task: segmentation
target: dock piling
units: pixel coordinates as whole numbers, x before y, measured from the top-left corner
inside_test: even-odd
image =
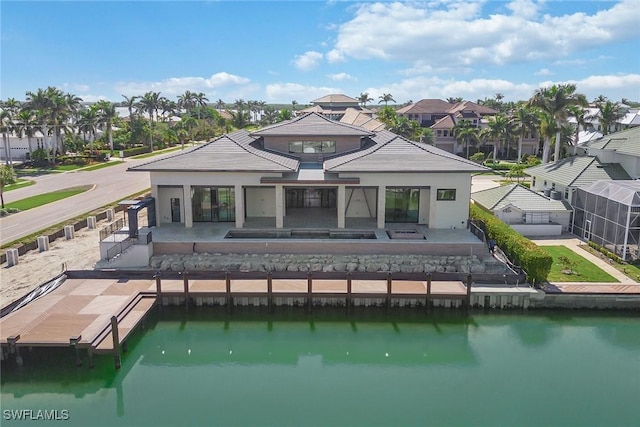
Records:
[[[273,310],[273,283],[272,274],[271,272],[267,272],[267,299],[269,312]]]
[[[348,314],[351,309],[352,305],[352,276],[351,272],[347,272],[347,296],[346,301],[347,312]]]
[[[308,312],[312,312],[312,302],[313,304],[312,297],[312,277],[311,272],[307,272],[307,306]]]
[[[70,338],[70,345],[74,348],[75,354],[75,359],[76,367],[78,367],[82,366],[82,362],[79,351],[78,344],[81,338],[81,336],[74,336]]]
[[[386,297],[386,304],[387,308],[391,308],[392,285],[392,273],[388,271],[387,275],[386,284],[387,288]]]
[[[430,272],[428,273],[427,274],[427,278],[426,297],[425,306],[427,311],[429,311],[429,307],[431,299],[431,293],[432,277],[432,273]]]
[[[467,312],[469,311],[471,303],[471,292],[472,284],[473,282],[471,273],[470,272],[467,276],[467,283],[466,281],[467,290],[466,288],[467,294],[466,292],[465,307]]]
[[[185,298],[185,303],[186,311],[188,311],[189,307],[189,302],[190,298],[189,293],[189,285],[188,272],[189,271],[185,270],[181,272],[181,273],[183,277],[183,282]]]
[[[231,289],[231,281],[230,272],[226,270],[225,275],[225,283],[226,295],[225,299],[228,311],[231,311],[232,304]]]
[[[115,367],[116,369],[120,369],[121,365],[120,348],[119,343],[118,320],[116,316],[111,316],[111,327],[113,346],[113,352]]]
[[[161,279],[161,272],[157,271],[153,277],[155,278],[156,284],[156,297],[159,308],[161,311],[163,302]]]

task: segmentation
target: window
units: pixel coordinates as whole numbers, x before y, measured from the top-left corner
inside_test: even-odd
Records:
[[[532,177],[532,183],[531,187],[534,187],[535,189],[536,183],[536,178],[534,177]]]
[[[452,201],[456,200],[456,189],[438,189],[437,192],[437,200],[440,201]]]
[[[335,141],[289,141],[289,152],[292,153],[336,153],[336,145]]]

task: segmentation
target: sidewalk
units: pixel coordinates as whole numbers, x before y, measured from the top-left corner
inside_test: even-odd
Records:
[[[554,239],[543,238],[543,239],[530,238],[533,242],[540,246],[564,246],[593,263],[616,279],[622,284],[629,285],[638,285],[640,288],[640,284],[625,275],[616,269],[607,262],[585,250],[581,249],[579,245],[587,244],[576,237],[572,235],[564,235]],[[553,284],[559,286],[577,285],[582,287],[591,285],[600,286],[606,284],[593,282],[591,283],[579,282],[573,283],[569,282]],[[607,285],[618,285],[617,283]]]

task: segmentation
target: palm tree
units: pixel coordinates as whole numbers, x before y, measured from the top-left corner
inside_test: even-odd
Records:
[[[544,111],[540,110],[537,112],[538,120],[538,132],[540,136],[543,140],[543,152],[542,157],[545,158],[545,151],[548,159],[551,145],[551,140],[559,129],[555,120],[552,115]]]
[[[81,110],[79,116],[78,127],[79,131],[83,133],[83,139],[86,146],[87,139],[87,135],[91,136],[89,141],[90,149],[90,154],[93,155],[93,144],[95,136],[99,121],[98,109],[95,104],[90,108]]]
[[[573,155],[576,156],[577,155],[577,151],[579,139],[579,133],[581,128],[584,129],[586,128],[588,122],[588,118],[587,111],[584,107],[577,105],[569,107],[570,115],[575,118],[576,122],[573,139],[572,141],[573,147]]]
[[[392,100],[395,104],[396,101],[393,98],[391,94],[384,93],[383,95],[379,96],[380,101],[377,103],[379,104],[383,102],[384,102],[385,106],[387,106],[389,101],[390,103]]]
[[[512,115],[510,119],[514,132],[518,133],[518,144],[517,161],[520,162],[522,157],[522,142],[528,132],[535,134],[537,129],[538,118],[534,110],[523,103],[520,103]]]
[[[610,131],[610,128],[616,124],[621,118],[625,116],[626,112],[622,108],[620,104],[616,102],[615,103],[608,100],[603,103],[598,104],[598,118],[600,126],[602,130],[603,135],[607,135]]]
[[[48,161],[51,162],[50,152],[49,147],[50,145],[47,139],[49,135],[48,110],[50,102],[46,91],[41,88],[39,88],[35,93],[30,91],[26,92],[26,101],[24,108],[32,112],[38,118],[43,135],[45,151],[46,151]]]
[[[362,92],[364,93],[360,93],[360,95],[358,99],[359,103],[364,107],[370,102],[372,102],[374,99],[370,97],[368,92]]]
[[[296,106],[298,105],[298,103],[296,100],[292,100],[291,105],[292,103],[292,109],[295,113],[296,110]]]
[[[222,99],[218,99],[216,102],[216,109],[220,111],[224,109],[225,107],[225,103]]]
[[[470,121],[466,120],[459,120],[455,125],[453,129],[453,134],[455,138],[459,141],[464,143],[466,147],[466,158],[469,158],[469,148],[471,141],[478,141],[478,130]]]
[[[186,90],[183,94],[178,96],[178,100],[177,103],[180,108],[185,110],[187,113],[191,113],[196,105],[196,97],[195,99],[196,94],[188,90]]]
[[[130,121],[133,114],[133,110],[135,107],[137,102],[138,96],[134,96],[128,97],[124,95],[121,96],[124,97],[125,100],[122,105],[128,108],[129,116]]]
[[[154,112],[157,116],[157,110],[160,105],[160,92],[147,92],[140,99],[138,104],[141,110],[146,111],[149,116],[150,130],[149,141],[150,151],[153,152],[153,122]]]
[[[242,109],[240,109],[234,112],[231,112],[232,118],[231,122],[233,126],[237,128],[237,129],[241,129],[249,125],[250,121],[250,117],[248,112]]]
[[[508,118],[504,115],[499,113],[494,116],[489,117],[486,128],[483,131],[485,137],[492,140],[494,148],[493,153],[493,158],[494,164],[497,160],[497,153],[499,146],[500,146],[511,138],[511,127]]]
[[[194,99],[195,105],[201,108],[205,108],[207,107],[207,103],[209,100],[204,93],[200,92],[201,93],[194,94]],[[198,111],[198,116],[199,120],[201,118],[200,113],[200,108]]]
[[[431,145],[435,142],[435,134],[432,128],[421,128],[420,134],[418,138],[419,142]]]
[[[463,102],[465,100],[461,97],[448,97],[447,99],[446,97],[446,102],[453,104],[455,104]]]
[[[1,208],[4,209],[5,207],[4,199],[3,195],[4,191],[4,187],[8,184],[14,183],[16,179],[15,172],[13,168],[8,166],[2,165],[0,168],[0,200]]]
[[[561,133],[562,126],[568,124],[569,106],[576,105],[587,106],[587,102],[586,97],[582,94],[576,93],[576,84],[561,84],[559,85],[554,85],[549,88],[540,88],[535,91],[533,96],[529,101],[529,105],[534,106],[550,114],[556,122],[556,140],[554,156],[554,161],[558,161],[560,157]],[[543,163],[549,163],[549,150],[543,150]]]
[[[94,105],[97,111],[98,123],[106,125],[108,135],[109,145],[112,154],[114,149],[113,140],[113,122],[117,115],[114,103],[105,100],[101,100]]]
[[[242,99],[236,99],[234,103],[234,109],[239,110],[237,111],[243,110],[245,109],[247,105],[246,103],[247,102]]]
[[[13,130],[13,118],[10,111],[3,108],[0,112],[0,130],[2,133],[4,147],[6,155],[5,163],[8,167],[13,168],[11,152],[10,139],[10,135]]]
[[[17,116],[16,128],[16,132],[20,138],[22,135],[26,135],[28,143],[28,147],[29,157],[31,160],[33,151],[32,142],[32,138],[38,128],[37,116],[34,112],[27,108],[23,107],[20,111]]]

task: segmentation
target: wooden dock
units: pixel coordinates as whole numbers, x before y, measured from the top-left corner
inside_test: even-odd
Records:
[[[347,308],[369,299],[388,306],[399,300],[416,300],[428,307],[430,301],[436,299],[463,300],[459,305],[468,307],[471,288],[461,281],[432,281],[429,275],[426,280],[394,280],[391,275],[352,279],[349,273],[346,278],[330,278],[314,279],[311,274],[299,278],[283,277],[247,275],[235,277],[228,273],[221,273],[218,278],[207,278],[201,274],[192,275],[183,272],[177,279],[174,275],[164,278],[159,274],[150,278],[104,277],[93,272],[70,272],[69,277],[55,290],[0,318],[0,342],[3,358],[10,353],[16,354],[16,359],[20,364],[19,347],[74,347],[76,351],[86,350],[92,365],[92,354],[114,354],[116,367],[120,367],[120,352],[130,334],[145,318],[154,305],[176,303],[188,306],[206,301],[230,307],[241,303],[243,299],[253,305],[284,305],[302,302],[309,310],[319,301],[338,298]],[[82,364],[77,354],[77,364]]]

